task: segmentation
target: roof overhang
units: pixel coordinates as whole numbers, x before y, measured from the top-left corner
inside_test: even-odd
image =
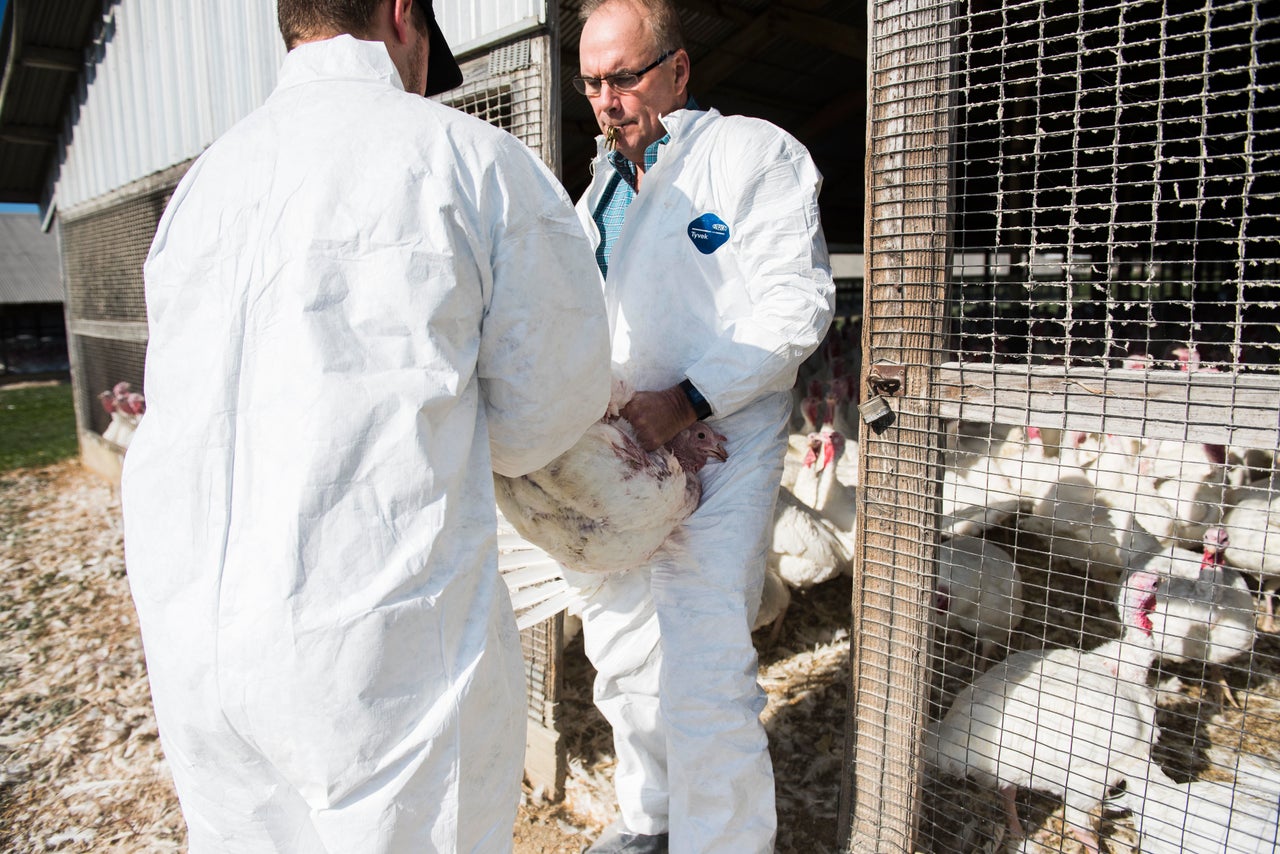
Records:
[[[60,154],[60,138],[84,69],[94,61],[94,40],[100,33],[103,14],[116,0],[9,0],[0,28],[0,202],[45,204],[49,193],[51,172]]]

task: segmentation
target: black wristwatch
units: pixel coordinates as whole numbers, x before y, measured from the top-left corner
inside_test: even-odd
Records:
[[[698,420],[704,420],[712,415],[712,408],[706,399],[702,394],[692,383],[687,377],[680,382],[679,386],[689,401],[694,410]]]

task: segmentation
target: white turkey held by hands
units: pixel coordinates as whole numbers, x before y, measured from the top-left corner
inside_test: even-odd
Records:
[[[698,471],[710,460],[727,460],[723,437],[704,422],[697,422],[679,433],[667,445],[652,452],[643,451],[626,419],[609,415],[592,425],[574,446],[540,470],[515,478],[494,475],[495,493],[501,513],[519,533],[569,569],[585,573],[606,573],[630,569],[643,564],[664,542],[673,530],[697,508],[702,493]],[[622,407],[611,405],[611,413]]]

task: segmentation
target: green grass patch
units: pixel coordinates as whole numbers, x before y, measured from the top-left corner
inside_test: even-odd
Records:
[[[20,468],[43,466],[73,457],[79,454],[71,384],[66,383],[0,389],[0,473]]]

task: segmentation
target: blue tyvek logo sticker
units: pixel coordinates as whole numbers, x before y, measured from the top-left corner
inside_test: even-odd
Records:
[[[706,213],[690,222],[688,229],[688,235],[695,247],[703,254],[711,254],[728,240],[730,236],[730,229],[715,213]]]

